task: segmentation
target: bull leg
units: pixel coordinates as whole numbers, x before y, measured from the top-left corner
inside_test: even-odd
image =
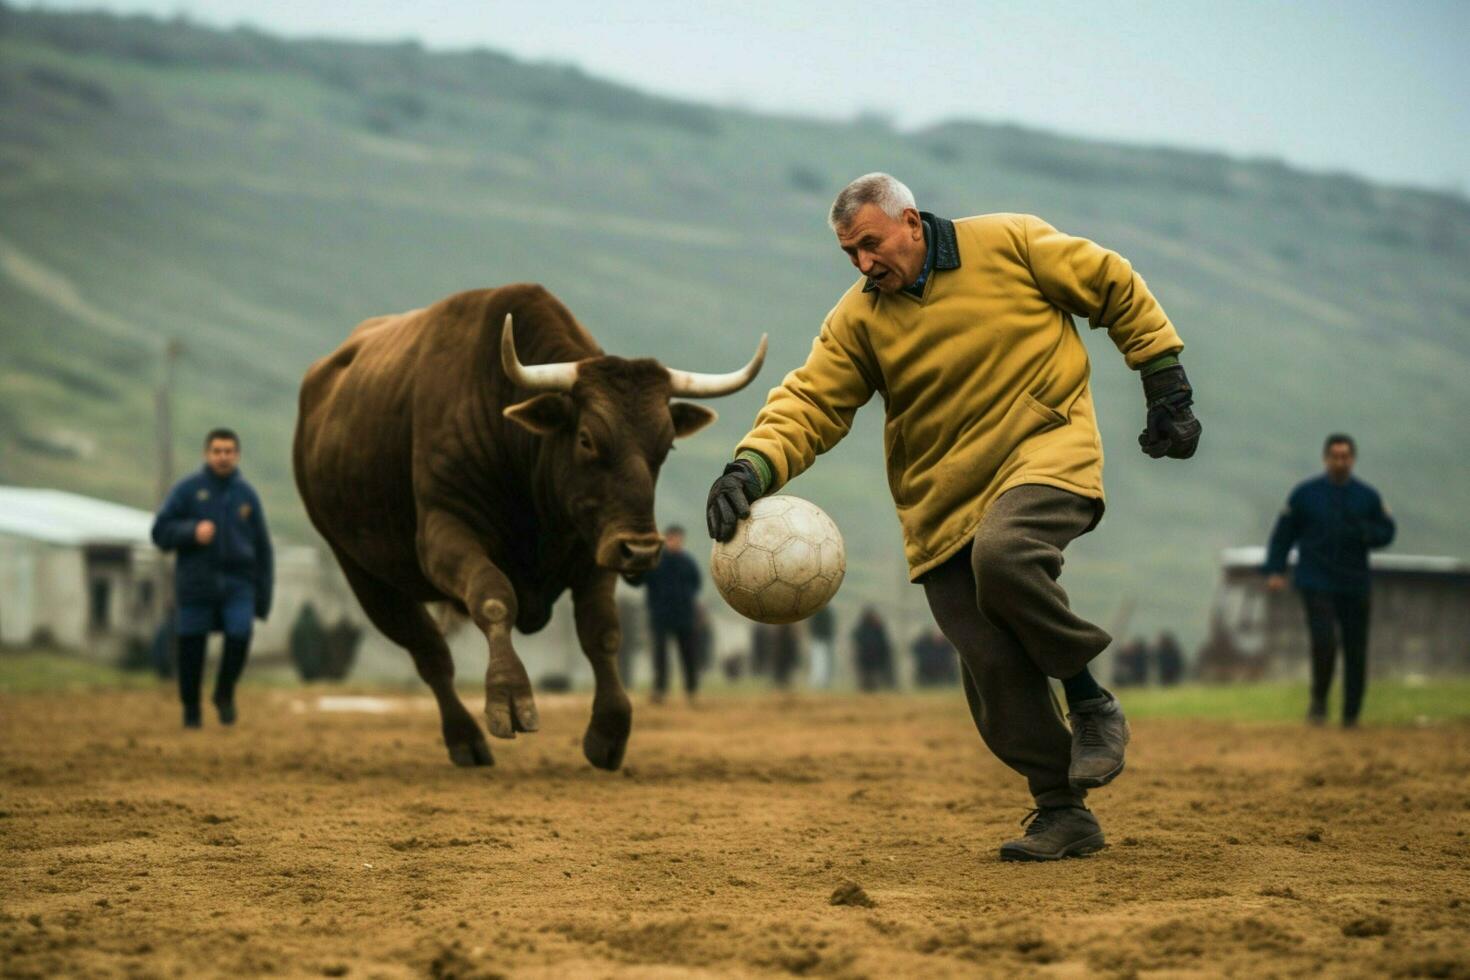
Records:
[[[508,578],[491,562],[471,530],[457,518],[442,511],[428,511],[421,519],[418,546],[421,567],[432,583],[442,591],[460,598],[473,621],[485,636],[489,646],[485,714],[491,736],[514,739],[516,732],[535,732],[539,727],[539,718],[529,678],[511,643],[511,629],[516,620],[518,607],[514,589]]]
[[[631,729],[631,706],[617,669],[617,656],[621,641],[620,624],[614,601],[616,574],[599,569],[583,585],[573,589],[575,617],[580,644],[592,667],[596,685],[590,722],[583,741],[584,756],[596,767],[615,771],[621,765]]]
[[[436,698],[441,716],[443,738],[451,760],[459,766],[493,766],[493,758],[486,739],[458,696],[453,684],[454,664],[442,634],[434,624],[423,605],[374,578],[341,552],[336,553],[348,582],[370,620],[389,639],[406,648],[413,658],[419,675],[428,685]]]

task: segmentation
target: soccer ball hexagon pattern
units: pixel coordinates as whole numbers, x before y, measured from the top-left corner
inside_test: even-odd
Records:
[[[731,541],[714,543],[710,569],[717,589],[733,609],[748,618],[768,624],[784,624],[803,620],[825,605],[836,594],[845,574],[845,552],[842,538],[834,522],[819,507],[801,498],[783,494],[756,500],[751,506],[751,517],[740,522]]]

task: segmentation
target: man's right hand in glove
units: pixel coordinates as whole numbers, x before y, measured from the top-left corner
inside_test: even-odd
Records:
[[[712,484],[707,501],[707,525],[710,536],[718,541],[728,541],[733,537],[739,521],[750,516],[750,503],[760,497],[763,491],[762,484],[753,463],[743,458],[737,459],[726,466],[721,476]]]

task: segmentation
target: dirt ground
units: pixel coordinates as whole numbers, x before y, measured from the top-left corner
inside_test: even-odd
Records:
[[[715,699],[699,709],[638,705],[625,771],[595,772],[579,755],[586,699],[542,697],[542,732],[495,745],[496,767],[468,771],[448,765],[428,699],[398,698],[386,714],[320,710],[320,691],[246,691],[237,730],[177,731],[174,703],[162,692],[0,697],[0,972],[7,976],[281,975],[375,977],[606,976],[1297,975],[1470,977],[1470,724],[1337,731],[1168,721],[1137,721],[1127,774],[1091,799],[1111,842],[1099,856],[1049,865],[999,864],[994,853],[1027,810],[1021,782],[984,752],[958,696]],[[874,905],[832,905],[829,898],[846,880],[858,883]]]

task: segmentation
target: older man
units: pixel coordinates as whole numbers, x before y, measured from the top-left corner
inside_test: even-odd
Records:
[[[652,697],[653,703],[662,703],[666,696],[669,684],[668,645],[671,639],[676,643],[687,699],[692,703],[696,696],[701,665],[697,656],[697,628],[696,599],[701,586],[701,576],[697,564],[684,548],[685,532],[682,526],[671,525],[665,529],[664,547],[658,565],[643,576],[640,582],[646,587],[650,629],[652,635],[654,678]]]
[[[710,494],[706,514],[711,536],[726,541],[755,498],[781,488],[848,433],[855,413],[877,391],[884,399],[888,483],[900,517],[912,580],[922,583],[936,620],[965,661],[965,692],[981,737],[996,755],[1027,778],[1037,807],[1027,816],[1025,835],[1000,847],[1004,860],[1048,860],[1094,852],[1104,845],[1103,832],[1084,801],[1087,790],[1107,784],[1122,771],[1129,729],[1117,699],[1096,684],[1086,665],[1111,641],[1105,631],[1074,614],[1058,581],[1064,546],[1096,525],[1103,511],[1102,450],[1088,383],[1090,364],[1073,316],[1107,330],[1129,367],[1141,373],[1148,417],[1139,444],[1152,457],[1191,457],[1201,434],[1179,355],[1183,343],[1142,279],[1121,256],[1085,239],[1072,237],[1027,214],[992,214],[951,221],[918,209],[910,189],[888,174],[868,174],[841,191],[828,215],[839,244],[862,275],[827,317],[806,362],[773,391]],[[1071,712],[1070,734],[1050,690],[1049,677],[1061,679]]]

